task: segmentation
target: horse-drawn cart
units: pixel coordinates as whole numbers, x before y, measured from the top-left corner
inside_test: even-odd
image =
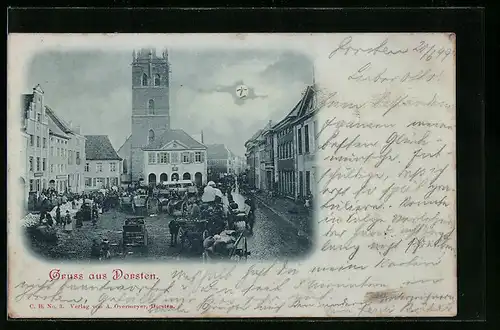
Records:
[[[145,224],[144,217],[140,216],[134,217],[127,217],[123,226],[123,239],[122,244],[124,251],[135,248],[140,248],[143,250],[147,250],[148,244],[148,232]]]
[[[177,195],[173,195],[168,201],[166,207],[167,212],[169,215],[178,216],[185,216],[187,212],[187,195],[181,196]]]
[[[133,195],[124,195],[119,198],[119,203],[121,211],[131,210],[133,213],[135,210],[133,204]]]
[[[179,226],[179,230],[178,234],[180,243],[180,251],[183,252],[194,253],[200,255],[203,251],[203,243],[205,239],[209,236],[208,225],[208,221],[204,220],[186,219],[176,219],[176,221]]]
[[[154,189],[153,191],[153,195],[149,197],[148,201],[148,205],[147,207],[150,212],[154,211],[158,213],[163,213],[161,212],[168,211],[167,207],[171,198],[171,194],[170,190],[166,189]]]

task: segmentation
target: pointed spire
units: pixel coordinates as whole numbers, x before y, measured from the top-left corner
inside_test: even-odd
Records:
[[[136,52],[134,48],[133,52],[132,56],[133,54],[133,62],[136,61]]]

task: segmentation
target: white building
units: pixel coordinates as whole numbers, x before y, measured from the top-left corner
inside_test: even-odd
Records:
[[[28,145],[26,151],[28,170],[25,180],[28,184],[28,192],[39,192],[48,187],[49,171],[48,165],[49,161],[49,135],[48,118],[45,112],[44,99],[44,92],[38,84],[33,89],[32,93],[22,95],[22,103],[24,115],[24,120],[23,131],[28,137]]]
[[[205,184],[207,180],[207,165],[206,146],[197,141],[181,129],[170,129],[158,137],[152,137],[147,146],[143,148],[145,153],[144,158],[144,165],[147,183],[157,183],[181,180],[191,180],[197,184]]]
[[[22,131],[21,134],[21,141],[22,143],[20,151],[20,171],[21,177],[19,182],[19,186],[20,190],[19,191],[21,199],[22,197],[23,205],[24,209],[27,209],[28,205],[29,187],[26,180],[29,176],[28,165],[28,158],[27,153],[29,146],[29,135]]]
[[[68,152],[68,144],[70,140],[70,136],[65,132],[63,127],[53,119],[53,112],[46,107],[48,121],[50,141],[50,153],[49,155],[50,159],[49,163],[50,173],[50,186],[56,189],[57,192],[65,192],[68,187],[68,180],[67,171],[68,162],[67,158]],[[51,114],[48,114],[50,110]]]
[[[85,187],[84,181],[86,156],[85,150],[86,140],[84,136],[80,134],[80,130],[77,126],[70,134],[70,139],[68,147],[68,184],[71,192],[80,193],[84,191]]]
[[[121,162],[122,158],[118,156],[107,135],[85,135],[85,157],[84,174],[85,190],[88,191],[121,185],[120,184]]]
[[[79,127],[73,128],[72,123],[67,123],[63,120],[50,108],[46,106],[46,112],[49,118],[49,124],[51,137],[50,140],[50,171],[52,178],[55,182],[55,186],[59,192],[66,190],[76,193],[81,193],[84,189],[84,181],[85,137],[81,135]]]

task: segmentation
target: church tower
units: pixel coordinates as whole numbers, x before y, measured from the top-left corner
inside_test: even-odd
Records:
[[[144,153],[142,149],[170,128],[170,104],[169,99],[170,69],[170,65],[168,61],[168,53],[165,49],[159,57],[154,49],[142,49],[137,52],[133,51],[132,72],[132,129],[130,151],[131,151],[130,170],[133,182],[142,179],[146,179],[144,175]]]

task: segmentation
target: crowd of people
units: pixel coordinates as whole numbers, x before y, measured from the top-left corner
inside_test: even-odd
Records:
[[[76,229],[83,227],[83,221],[91,222],[93,226],[88,228],[96,227],[101,214],[120,204],[120,199],[127,195],[133,197],[139,193],[148,195],[148,197],[154,196],[159,187],[131,186],[124,188],[113,187],[90,192],[75,193],[67,192],[61,193],[49,188],[30,196],[30,203],[32,211],[39,214],[39,225],[54,230],[62,230],[70,234]],[[235,221],[233,210],[246,207],[235,202],[233,195],[236,189],[236,177],[228,176],[216,181],[210,181],[206,186],[198,186],[195,190],[183,191],[170,190],[167,198],[170,202],[180,201],[182,205],[182,217],[194,220],[211,220],[211,233],[217,233],[226,229],[233,229]],[[106,243],[106,239],[96,239],[93,243],[91,258],[102,258],[103,254],[109,254],[109,242]],[[168,224],[173,245],[177,244],[177,237],[180,225],[177,218]],[[248,198],[245,202],[250,210],[249,214],[253,215],[255,202]],[[227,199],[226,203],[222,200]]]
[[[233,194],[236,188],[236,181],[234,177],[226,176],[217,182],[209,181],[206,186],[201,187],[198,194],[192,195],[186,198],[186,211],[184,216],[193,221],[204,219],[208,221],[209,233],[217,233],[226,229],[233,229],[236,221],[236,214],[240,212],[246,212],[248,217],[253,219],[255,207],[255,202],[253,198],[247,198],[244,205],[239,205],[234,199]],[[180,225],[178,219],[173,219],[169,224],[171,236],[171,245],[176,245]],[[248,229],[253,231],[253,221],[247,221],[250,225]],[[227,200],[227,205],[223,200],[225,196]],[[246,205],[247,211],[244,211]]]

